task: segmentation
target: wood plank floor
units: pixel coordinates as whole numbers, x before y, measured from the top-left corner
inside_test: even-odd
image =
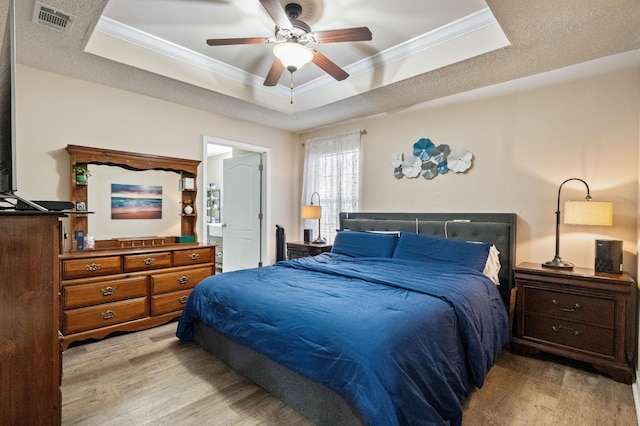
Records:
[[[135,333],[130,333],[72,347],[63,352],[62,416],[64,425],[295,425],[310,425],[306,419],[195,345],[178,342],[174,335],[176,324],[172,323],[160,327]],[[464,426],[487,425],[638,425],[631,386],[618,383],[591,371],[582,365],[571,364],[558,359],[522,357],[505,352],[491,370],[483,388],[472,392],[465,405],[463,422]]]

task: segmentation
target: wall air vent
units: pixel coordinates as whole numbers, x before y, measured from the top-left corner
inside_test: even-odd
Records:
[[[73,22],[75,18],[71,15],[40,3],[36,2],[35,4],[33,16],[33,22],[38,23],[53,29],[66,33],[70,33]]]

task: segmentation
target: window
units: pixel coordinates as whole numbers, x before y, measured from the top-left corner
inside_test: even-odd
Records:
[[[320,235],[326,238],[328,242],[332,242],[339,227],[339,212],[355,212],[359,210],[360,188],[360,130],[334,136],[310,139],[305,143],[305,153],[302,198],[302,204],[310,204],[312,194],[316,191],[319,195],[322,212]],[[314,238],[318,237],[317,220],[305,220],[303,224],[304,228],[314,229]],[[312,201],[317,204],[317,197]]]

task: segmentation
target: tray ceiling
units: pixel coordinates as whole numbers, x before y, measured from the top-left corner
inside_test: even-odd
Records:
[[[274,36],[274,23],[258,0],[214,1],[110,0],[105,9],[86,47],[87,52],[227,95],[281,112],[298,113],[354,96],[460,61],[506,46],[508,41],[486,3],[481,0],[440,0],[407,2],[401,7],[387,0],[317,0],[300,2],[303,7],[313,11],[307,15],[313,31],[368,26],[374,35],[372,41],[320,44],[313,47],[345,69],[351,76],[340,83],[312,64],[307,64],[292,75],[285,71],[276,87],[264,87],[263,82],[273,61],[272,44],[237,45],[212,47],[204,43],[207,38],[268,37]],[[293,104],[289,102],[291,78],[294,84]]]
[[[209,38],[236,37],[271,37],[275,26],[257,0],[42,0],[46,6],[72,16],[71,27],[66,31],[59,31],[33,21],[38,2],[16,1],[18,45],[18,62],[35,68],[134,92],[226,116],[294,132],[304,131],[344,121],[402,109],[424,102],[605,57],[615,62],[620,53],[640,50],[640,3],[636,0],[618,0],[614,3],[598,0],[576,0],[529,2],[506,0],[435,0],[398,3],[380,0],[299,0],[313,10],[306,20],[314,30],[368,26],[374,35],[370,42],[323,44],[315,48],[352,74],[348,79],[338,83],[309,63],[294,74],[294,104],[289,104],[288,73],[284,73],[278,86],[269,88],[261,85],[273,59],[270,45],[211,47],[204,42]],[[3,23],[7,5],[3,4],[0,8]],[[637,54],[632,62],[637,65]]]

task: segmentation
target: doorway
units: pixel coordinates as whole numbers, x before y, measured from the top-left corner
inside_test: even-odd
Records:
[[[202,241],[218,244],[219,248],[216,265],[217,273],[226,271],[222,265],[227,265],[227,271],[271,264],[268,248],[273,240],[267,231],[269,227],[270,159],[270,152],[268,148],[220,138],[203,136],[203,144],[202,178],[201,180],[203,213],[200,218]],[[246,185],[238,184],[238,179],[244,179],[245,174],[237,175],[226,185],[224,181],[223,162],[239,157],[251,158],[252,154],[259,154],[261,178],[260,191],[255,192],[255,185],[248,181]],[[233,239],[239,237],[238,232],[229,232],[225,222],[225,211],[233,212],[245,208],[258,208],[259,205],[261,222],[260,226],[249,225],[256,233],[250,244],[254,245],[251,250],[247,250],[246,234],[242,235],[244,240],[240,244]],[[225,196],[225,186],[233,189],[233,197]],[[211,214],[215,202],[211,197],[212,192],[218,196],[215,207],[218,210]],[[238,215],[233,214],[233,226],[237,226]],[[223,205],[226,203],[241,203],[244,205]],[[229,244],[225,244],[225,235]],[[248,198],[253,202],[247,203]],[[257,196],[260,200],[253,200]]]

